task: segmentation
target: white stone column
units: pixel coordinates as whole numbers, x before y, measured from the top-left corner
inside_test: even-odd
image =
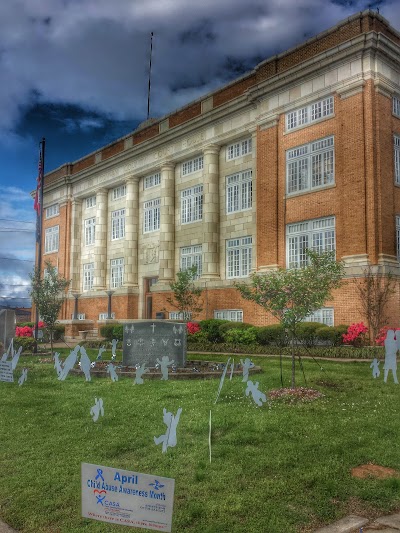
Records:
[[[71,211],[71,228],[70,259],[70,278],[71,276],[70,292],[81,292],[81,251],[82,229],[82,199],[73,199],[71,203],[72,208]]]
[[[139,210],[139,177],[132,177],[127,180],[126,185],[126,216],[125,221],[126,243],[124,247],[124,287],[138,287],[138,254]]]
[[[174,267],[175,261],[175,164],[171,163],[166,163],[161,168],[161,194],[160,217],[160,237],[159,260],[159,283],[167,285],[175,279],[175,271]]]
[[[203,262],[202,267],[202,280],[214,280],[220,278],[219,239],[219,216],[220,212],[219,191],[219,153],[220,147],[216,145],[209,145],[204,150],[203,192],[203,230],[202,253]]]
[[[96,216],[95,239],[95,244],[93,256],[94,258],[94,278],[93,289],[98,290],[106,290],[107,258],[107,224],[108,202],[108,190],[103,188],[97,191],[96,196]]]

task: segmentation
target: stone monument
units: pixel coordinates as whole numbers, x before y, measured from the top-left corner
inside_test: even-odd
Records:
[[[174,360],[174,364],[178,367],[184,367],[186,362],[187,327],[185,323],[180,323],[170,322],[163,320],[133,321],[124,325],[123,342],[123,364],[127,366],[132,366],[141,365],[145,362],[147,367],[155,367],[158,359],[163,356],[168,356],[170,360]]]

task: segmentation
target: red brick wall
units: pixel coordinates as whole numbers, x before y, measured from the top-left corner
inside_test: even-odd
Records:
[[[171,128],[181,124],[196,117],[201,115],[201,102],[197,102],[187,107],[179,111],[178,111],[169,117],[169,127]]]

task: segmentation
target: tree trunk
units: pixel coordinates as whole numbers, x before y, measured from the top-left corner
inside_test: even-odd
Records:
[[[50,336],[51,352],[51,356],[53,359],[53,331],[50,331]]]

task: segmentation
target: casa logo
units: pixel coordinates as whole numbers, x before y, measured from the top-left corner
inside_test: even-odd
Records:
[[[104,490],[100,490],[96,489],[93,491],[96,498],[97,499],[96,504],[100,504],[104,507],[104,503],[103,502],[107,495],[107,492]]]

